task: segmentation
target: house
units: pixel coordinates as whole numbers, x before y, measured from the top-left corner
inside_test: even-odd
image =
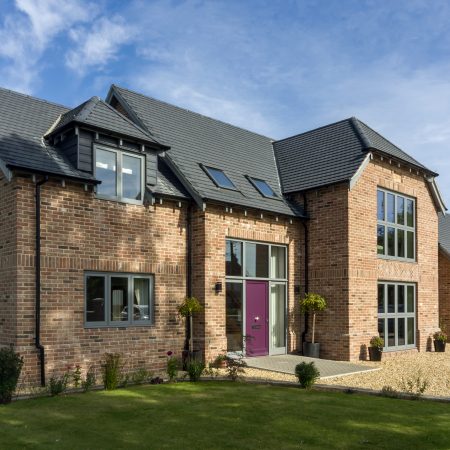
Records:
[[[447,214],[439,217],[439,261],[438,265],[439,269],[439,324],[441,329],[450,334],[450,215]]]
[[[303,341],[310,339],[310,322],[299,313],[298,298],[306,292],[318,292],[326,297],[329,307],[318,319],[316,335],[324,358],[351,360],[365,359],[370,338],[379,333],[385,338],[387,352],[427,350],[431,334],[438,329],[438,214],[445,210],[432,172],[355,117],[278,141],[113,85],[104,101],[95,97],[72,109],[3,89],[0,93],[0,345],[14,346],[25,358],[24,377],[28,383],[45,382],[45,378],[75,364],[98,367],[105,352],[122,352],[128,369],[164,369],[168,349],[179,355],[186,344],[186,327],[177,314],[177,307],[185,296],[196,296],[205,308],[194,320],[195,346],[208,362],[223,351],[243,352],[249,356],[272,355],[301,351]]]

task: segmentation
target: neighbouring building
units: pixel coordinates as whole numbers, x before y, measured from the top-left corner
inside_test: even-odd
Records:
[[[208,362],[222,352],[242,352],[248,356],[273,355],[301,351],[302,343],[310,338],[310,324],[299,311],[298,300],[307,291],[325,295],[329,308],[317,318],[317,335],[322,357],[341,360],[366,359],[370,337],[380,334],[385,340],[385,352],[429,350],[432,335],[439,327],[438,248],[438,214],[445,211],[435,180],[436,175],[355,117],[278,141],[113,85],[104,101],[95,97],[72,109],[0,88],[0,346],[12,346],[25,357],[24,382],[37,383],[73,364],[98,367],[106,351],[123,353],[128,371],[144,367],[155,370],[164,368],[168,349],[179,355],[186,345],[186,325],[177,315],[177,307],[185,296],[196,296],[205,308],[194,319],[195,347]]]

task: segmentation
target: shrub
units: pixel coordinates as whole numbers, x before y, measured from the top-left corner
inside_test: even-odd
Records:
[[[81,367],[80,365],[76,365],[75,368],[72,373],[72,378],[74,387],[77,388],[80,386],[81,380]]]
[[[83,392],[87,392],[91,390],[95,385],[96,381],[96,376],[94,367],[90,366],[87,372],[85,379],[81,381],[81,386],[83,390]]]
[[[384,340],[379,336],[373,336],[370,341],[370,347],[374,348],[378,348],[381,352],[383,350],[384,344]]]
[[[391,398],[399,398],[400,396],[399,392],[392,387],[387,385],[382,387],[381,392],[380,391],[381,396]]]
[[[179,366],[178,359],[173,356],[173,352],[169,351],[167,353],[167,372],[169,379],[169,381],[173,381],[177,378],[178,374],[178,368]]]
[[[163,384],[164,380],[161,378],[157,376],[158,377],[155,377],[150,380],[150,384]]]
[[[16,354],[13,349],[8,348],[0,349],[0,404],[10,403],[17,386],[18,381],[23,365],[23,358]]]
[[[193,359],[192,359],[188,361],[187,366],[187,372],[189,376],[190,381],[195,382],[199,381],[200,378],[202,374],[205,369],[205,365],[202,361]]]
[[[434,332],[433,338],[434,336],[434,340],[439,341],[446,343],[447,341],[447,334],[443,331],[439,331],[435,333]]]
[[[313,362],[308,363],[304,362],[300,362],[295,368],[295,373],[298,379],[299,383],[301,387],[307,389],[313,386],[320,376],[320,372],[319,371]]]
[[[226,369],[228,378],[232,381],[237,381],[240,374],[245,373],[245,368],[247,365],[245,361],[243,361],[243,356],[239,355],[234,357],[226,356]]]
[[[151,379],[153,374],[149,371],[144,368],[140,368],[135,372],[131,374],[131,380],[132,384],[141,384],[145,383]]]
[[[407,393],[411,395],[415,400],[421,397],[428,387],[429,383],[427,379],[423,378],[421,372],[419,371],[416,377],[406,379],[402,378],[400,385],[402,390]]]
[[[102,379],[104,386],[105,390],[113,390],[118,388],[122,380],[122,376],[121,355],[117,353],[105,353],[105,359],[102,365]]]
[[[57,376],[52,376],[49,381],[48,386],[48,391],[51,396],[57,396],[62,393],[64,393],[67,389],[70,377],[69,373],[65,373],[65,374],[59,377]]]

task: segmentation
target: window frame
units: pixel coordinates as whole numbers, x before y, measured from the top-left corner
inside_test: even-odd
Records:
[[[127,273],[117,272],[106,272],[84,271],[84,300],[83,311],[84,328],[126,328],[138,326],[154,326],[155,283],[155,278],[154,274]],[[103,277],[105,281],[105,304],[104,321],[90,322],[87,319],[87,280],[88,276]],[[111,315],[111,278],[126,278],[128,281],[128,300],[127,304],[128,314],[128,320],[124,321],[114,321],[110,319]],[[133,311],[133,295],[134,279],[149,279],[149,296],[150,301],[149,308],[149,320],[134,320],[133,315],[130,311]]]
[[[205,166],[204,164],[200,164],[200,166],[207,175],[215,185],[217,187],[221,189],[223,189],[240,192],[239,191],[234,183],[231,179],[225,172],[223,169],[220,169],[215,167],[209,166]],[[210,170],[214,170],[222,173],[229,181],[233,187],[225,186],[219,184],[214,177],[214,176],[210,171]]]
[[[248,180],[257,191],[265,198],[271,199],[280,200],[280,198],[272,187],[266,180],[249,176],[248,174],[246,177]],[[274,195],[272,196],[265,195],[261,190],[256,182],[261,182],[265,184],[272,191]]]
[[[377,209],[376,213],[377,217],[377,230],[376,232],[377,246],[376,250],[378,258],[392,260],[414,263],[417,262],[417,245],[416,238],[417,234],[416,217],[416,213],[417,203],[415,198],[404,194],[378,187],[377,188]],[[395,196],[394,197],[394,223],[388,221],[387,218],[388,213],[387,202],[388,194]],[[394,228],[394,251],[395,255],[388,255],[388,228]],[[402,198],[404,201],[404,224],[397,223],[398,219],[397,204],[398,206],[398,198]],[[378,253],[378,227],[384,227],[384,253]],[[405,232],[404,233],[404,252],[405,256],[398,256],[398,230]],[[384,206],[384,215],[383,220],[379,219],[378,214],[378,193],[383,192]],[[407,202],[408,200],[413,202],[413,226],[407,226]],[[413,232],[413,257],[411,258],[407,257],[408,247],[408,232]]]
[[[378,320],[384,320],[384,346],[383,350],[387,352],[392,351],[396,351],[408,349],[413,349],[417,348],[417,284],[415,283],[391,281],[378,281],[377,286],[377,328],[378,326]],[[395,319],[395,346],[388,346],[388,319]],[[398,345],[398,319],[405,319],[405,345]],[[389,313],[387,308],[388,300],[388,286],[390,285],[395,286],[394,293],[394,313]],[[408,318],[414,318],[414,344],[407,344],[408,333],[407,326]],[[384,290],[384,313],[378,313],[378,286],[382,285]],[[413,297],[414,312],[407,312],[407,296],[408,286],[412,286],[414,298]],[[404,292],[404,312],[398,313],[398,286],[403,286]]]
[[[117,195],[113,196],[96,193],[96,197],[100,199],[109,200],[130,204],[141,205],[144,203],[145,191],[145,176],[146,156],[142,154],[121,150],[106,146],[97,144],[94,145],[93,158],[93,173],[95,178],[97,178],[97,150],[101,150],[114,153],[116,154],[116,183]],[[123,197],[123,174],[122,170],[123,166],[123,155],[140,159],[141,175],[141,200],[139,200]]]

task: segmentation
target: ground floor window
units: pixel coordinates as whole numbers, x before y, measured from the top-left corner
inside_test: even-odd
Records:
[[[88,272],[85,275],[85,325],[90,326],[108,326],[151,325],[153,318],[153,291],[154,279],[152,275]]]
[[[384,338],[385,346],[385,350],[412,348],[416,346],[416,288],[415,284],[411,284],[391,282],[380,282],[378,285],[378,330],[380,337]]]

